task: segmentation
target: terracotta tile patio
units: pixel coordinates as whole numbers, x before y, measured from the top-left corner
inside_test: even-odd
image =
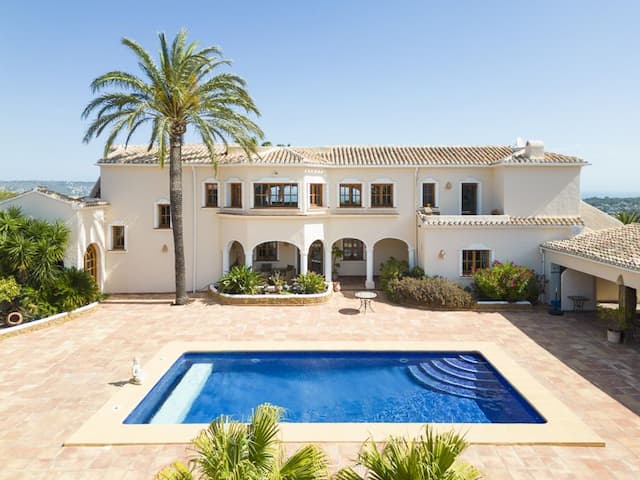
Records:
[[[174,340],[261,340],[276,342],[284,340],[428,340],[477,340],[497,342],[606,441],[607,447],[497,446],[472,446],[465,456],[493,479],[563,479],[591,477],[601,479],[640,479],[640,350],[636,345],[613,346],[605,342],[603,329],[589,314],[554,317],[541,310],[508,313],[432,312],[399,307],[376,301],[376,314],[353,314],[357,303],[351,292],[335,295],[327,305],[304,307],[224,307],[200,298],[187,307],[170,307],[166,297],[116,297],[94,310],[65,323],[0,340],[3,365],[0,378],[0,479],[150,479],[162,465],[186,455],[185,446],[62,447],[62,442],[104,404],[128,377],[131,357],[136,353],[149,360],[164,343]],[[350,461],[357,449],[357,444],[324,445],[336,467]]]

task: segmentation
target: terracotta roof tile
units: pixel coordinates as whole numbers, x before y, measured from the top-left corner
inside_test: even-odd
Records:
[[[579,235],[569,240],[561,240],[545,242],[542,247],[546,249],[570,254],[611,265],[621,267],[640,272],[640,224],[636,223]]]
[[[418,212],[419,217],[425,225],[438,226],[582,226],[584,221],[579,217],[549,217],[537,216],[521,217],[506,215],[428,215]]]
[[[585,164],[580,158],[545,151],[544,159],[532,160],[522,155],[521,151],[514,152],[511,146],[353,146],[305,147],[258,147],[258,153],[251,158],[251,164],[260,165],[307,165],[351,167],[368,166],[487,166],[499,164]],[[134,165],[157,164],[157,151],[153,148],[149,153],[146,146],[130,146],[126,148],[117,147],[98,164],[130,164]],[[205,146],[201,144],[184,144],[182,150],[184,164],[209,164],[210,160]],[[226,154],[221,145],[218,160],[220,165],[249,164],[248,158],[238,146],[230,146]]]

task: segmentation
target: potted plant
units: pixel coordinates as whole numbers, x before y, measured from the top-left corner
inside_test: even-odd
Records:
[[[612,343],[622,343],[624,336],[624,331],[629,328],[630,325],[624,310],[620,307],[613,309],[599,306],[597,309],[597,314],[599,318],[607,322],[608,326],[607,333],[607,340]]]

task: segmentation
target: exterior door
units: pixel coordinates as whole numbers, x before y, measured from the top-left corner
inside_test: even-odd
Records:
[[[461,198],[461,215],[478,215],[478,183],[462,183]]]
[[[94,281],[98,284],[98,258],[96,246],[92,244],[88,246],[86,251],[84,255],[84,271],[90,274]]]
[[[323,247],[322,242],[318,241],[314,241],[310,247],[308,257],[308,270],[316,273],[322,275],[324,263],[323,262]]]

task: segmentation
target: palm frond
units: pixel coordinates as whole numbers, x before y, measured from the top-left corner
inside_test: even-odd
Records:
[[[328,478],[328,461],[324,452],[318,447],[314,445],[306,445],[293,454],[280,468],[279,478],[283,480],[323,480]]]

